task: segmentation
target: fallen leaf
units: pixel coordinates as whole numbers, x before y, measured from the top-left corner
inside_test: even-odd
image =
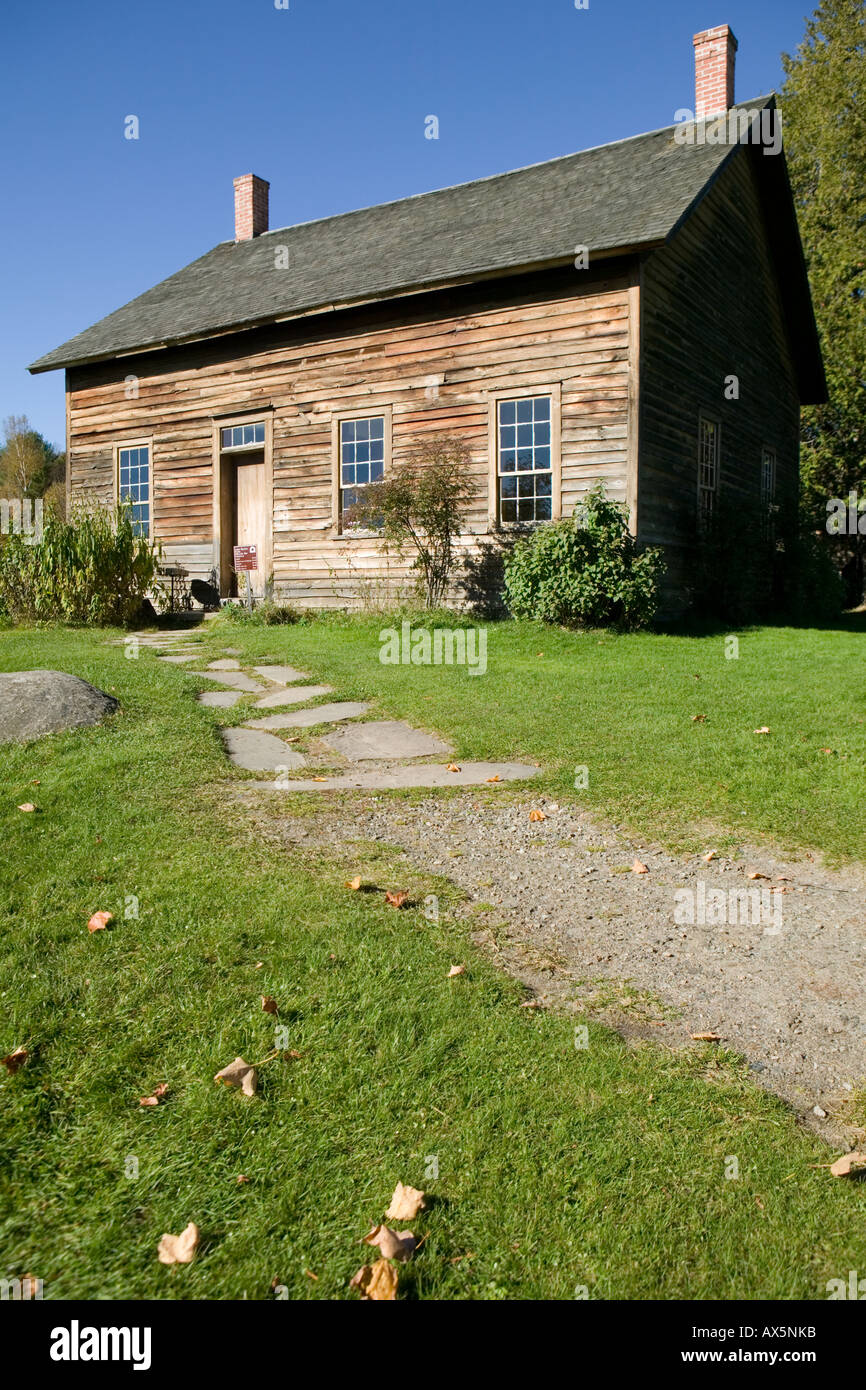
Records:
[[[345,886],[353,891],[357,891],[361,888],[362,880],[360,874],[350,881],[346,881]]]
[[[866,1152],[853,1151],[837,1159],[830,1167],[830,1173],[836,1177],[848,1176],[853,1172],[866,1166]]]
[[[416,1240],[412,1231],[394,1232],[384,1225],[377,1225],[364,1239],[364,1243],[378,1247],[383,1258],[404,1262],[410,1259],[415,1249]]]
[[[465,965],[461,964],[462,965],[452,965],[452,966],[449,972],[448,978],[452,978],[464,974],[466,969]]]
[[[109,912],[100,911],[93,914],[88,922],[88,931],[92,933],[101,930],[105,930],[107,925],[113,918],[113,914]]]
[[[447,766],[447,771],[451,773],[456,773],[461,771],[461,767],[454,763],[452,763]]]
[[[41,1296],[39,1291],[41,1282],[37,1277],[30,1273],[27,1273],[21,1277],[21,1296],[22,1300],[26,1300],[37,1299]]]
[[[350,1286],[359,1290],[362,1299],[368,1301],[396,1301],[398,1278],[396,1268],[386,1259],[379,1259],[375,1264],[362,1266],[350,1282]]]
[[[191,1262],[199,1242],[200,1235],[198,1227],[191,1221],[179,1236],[168,1233],[163,1234],[158,1246],[158,1258],[161,1263],[168,1265],[179,1263],[187,1264]]]
[[[167,1083],[160,1083],[150,1096],[140,1099],[140,1105],[148,1107],[154,1107],[158,1105],[160,1100],[167,1092],[169,1088]]]
[[[546,820],[546,815],[544,811],[539,809],[532,809],[529,814],[529,822],[540,822]]]
[[[485,779],[487,783],[497,783],[501,781],[501,777],[497,774]]]
[[[257,962],[254,968],[257,970],[263,968],[263,962]]]
[[[214,1078],[215,1082],[241,1088],[245,1095],[250,1096],[255,1094],[257,1087],[257,1076],[255,1068],[245,1062],[242,1057],[237,1057],[234,1061],[217,1073]]]
[[[251,1179],[247,1176],[243,1174],[239,1174],[237,1178],[237,1185],[242,1185],[250,1183]]]
[[[831,755],[834,751],[830,748],[822,748],[820,751],[826,755]],[[25,807],[19,807],[19,809],[28,809]]]
[[[36,811],[36,806],[32,803],[27,802],[22,804],[17,807],[19,811],[27,813],[32,813]]]
[[[768,880],[769,876],[759,871],[753,871],[747,875],[749,880],[754,880],[763,879]]]
[[[710,863],[717,855],[716,851],[712,850],[703,856],[704,862]]]
[[[20,1047],[0,1060],[0,1064],[5,1065],[8,1073],[13,1076],[27,1060],[29,1055],[27,1049],[23,1047]]]
[[[320,776],[314,776],[312,780],[316,782],[321,782],[323,783],[328,781],[328,778]]]
[[[753,733],[760,735],[766,735],[770,734],[770,730],[767,726],[762,726],[762,727],[755,729]]]
[[[701,1033],[695,1033],[691,1035],[691,1039],[698,1041],[716,1042],[721,1041],[720,1035],[712,1032],[703,1032]]]
[[[386,1218],[397,1220],[413,1220],[425,1206],[424,1197],[424,1192],[398,1182],[389,1207],[385,1214]]]
[[[763,1211],[765,1209],[765,1205],[761,1198],[757,1195],[754,1196],[755,1203],[759,1210]]]
[[[407,891],[399,891],[395,893],[386,892],[385,897],[385,903],[399,909],[402,908],[408,899],[409,895]]]
[[[309,1269],[304,1269],[304,1275],[313,1281],[318,1282],[319,1280],[319,1276]]]
[[[691,717],[692,722],[697,722],[701,723],[706,722],[707,716],[704,714],[698,714]]]
[[[534,1009],[541,1008],[542,1006],[541,1002],[536,999],[531,999],[520,1002],[519,1008]]]
[[[275,1015],[278,1013],[278,1007],[277,1002],[274,998],[267,996],[262,996],[262,1005],[261,1003],[262,1010],[270,1014]]]
[[[635,859],[631,871],[636,874],[645,874],[649,873],[649,869],[647,865],[636,859]]]
[[[30,785],[34,786],[38,786],[42,784],[40,779],[35,779],[31,781]]]

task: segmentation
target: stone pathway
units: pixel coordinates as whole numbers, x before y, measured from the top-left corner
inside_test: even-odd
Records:
[[[310,679],[309,674],[284,664],[261,664],[244,671],[238,649],[224,649],[225,655],[207,663],[206,669],[187,669],[186,673],[228,688],[200,693],[196,699],[207,708],[233,708],[244,695],[255,694],[252,710],[270,711],[297,704],[308,707],[249,719],[241,726],[221,730],[228,760],[246,772],[278,772],[276,781],[256,783],[263,788],[283,792],[493,785],[536,777],[539,768],[519,762],[431,763],[430,758],[450,756],[453,750],[441,737],[397,720],[378,720],[341,727],[369,712],[369,702],[339,701],[315,706],[312,702],[334,692],[327,684],[299,684]],[[205,654],[195,639],[169,633],[135,633],[141,647],[152,650],[163,661],[185,668]],[[330,725],[333,731],[316,737],[312,747],[304,754],[276,735],[276,730],[321,728]],[[288,778],[285,774],[307,767],[312,775],[306,778]],[[333,772],[335,762],[347,770]]]

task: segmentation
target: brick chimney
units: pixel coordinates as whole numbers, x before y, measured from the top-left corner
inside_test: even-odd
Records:
[[[234,179],[235,213],[235,241],[239,242],[251,239],[268,231],[269,217],[269,182],[252,174],[248,174]]]
[[[723,25],[698,33],[694,38],[696,79],[695,118],[701,120],[726,112],[734,103],[735,54],[739,45],[729,25]]]

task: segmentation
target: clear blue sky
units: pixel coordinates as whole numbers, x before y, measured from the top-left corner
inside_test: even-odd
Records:
[[[271,181],[271,227],[304,221],[502,171],[673,123],[675,109],[693,104],[693,33],[728,22],[738,37],[737,99],[776,89],[782,82],[780,55],[801,43],[809,0],[589,0],[589,9],[577,11],[573,0],[289,0],[289,10],[277,10],[271,0],[32,0],[5,6],[0,28],[3,56],[0,125],[2,140],[0,418],[23,413],[51,440],[62,445],[65,430],[63,372],[30,377],[25,365],[233,234],[233,176],[252,171]],[[140,119],[140,140],[123,138],[124,118],[132,113]],[[427,115],[440,118],[439,141],[423,138]]]

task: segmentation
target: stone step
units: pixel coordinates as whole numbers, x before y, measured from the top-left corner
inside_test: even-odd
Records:
[[[294,687],[276,691],[255,702],[254,709],[269,709],[291,704],[300,703],[332,693],[333,688],[326,685],[314,685],[303,687]]]
[[[371,707],[366,702],[336,702],[313,707],[265,717],[248,722],[244,727],[270,729],[306,728],[325,723],[333,723],[358,717],[366,712]]]
[[[382,790],[455,786],[480,786],[488,783],[495,785],[538,777],[540,770],[532,765],[519,763],[478,762],[461,764],[459,773],[449,773],[447,767],[439,765],[401,765],[354,772],[321,780],[299,779],[282,786],[271,783],[261,783],[262,788],[286,792],[349,790]]]
[[[261,693],[266,687],[252,679],[244,673],[237,671],[222,671],[218,672],[202,671],[197,671],[193,673],[197,678],[207,679],[228,686],[239,691]]]
[[[276,684],[288,685],[298,681],[309,680],[309,675],[290,666],[278,665],[262,665],[253,668],[256,673],[266,679]]]
[[[373,760],[393,760],[405,758],[415,758],[452,752],[450,746],[439,737],[414,728],[403,721],[383,720],[363,724],[337,731],[323,738],[322,742],[333,751],[354,762]]]
[[[237,671],[241,669],[240,663],[237,659],[231,658],[224,658],[209,662],[207,668],[210,671]]]
[[[209,691],[200,693],[197,697],[198,702],[206,707],[227,708],[233,707],[241,697],[241,691],[219,691],[213,692]]]
[[[294,769],[305,765],[305,758],[272,734],[241,728],[222,729],[222,735],[229,759],[235,765],[248,771],[275,771],[279,769]]]

